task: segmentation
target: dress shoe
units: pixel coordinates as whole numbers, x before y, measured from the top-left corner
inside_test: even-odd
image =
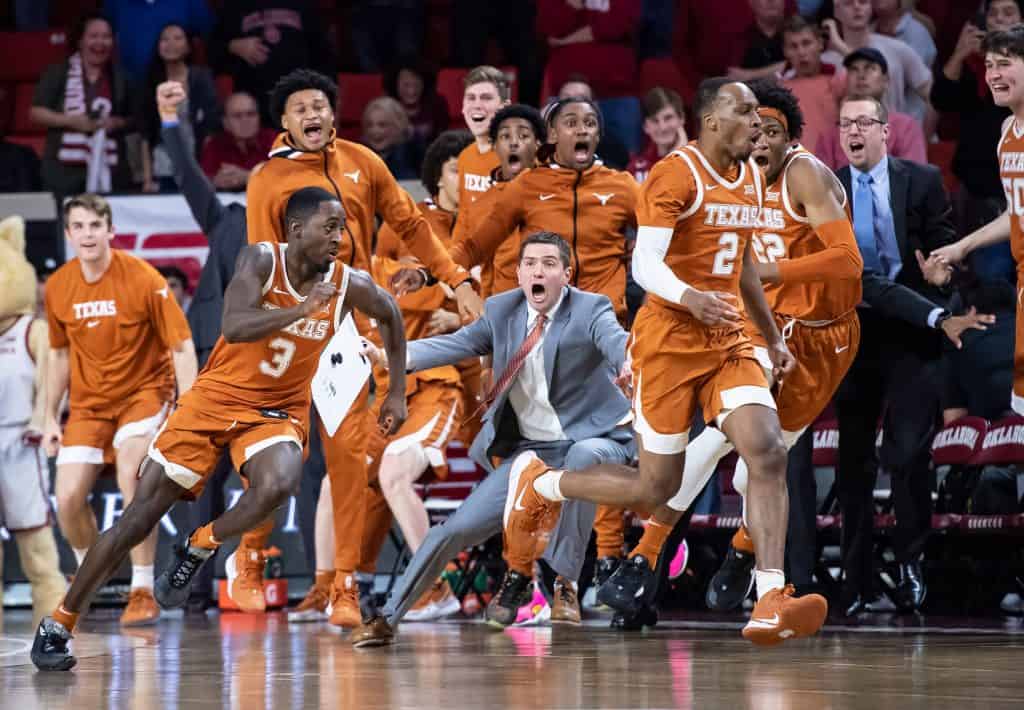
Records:
[[[927,593],[927,587],[924,580],[920,561],[906,562],[899,565],[899,580],[893,595],[898,607],[905,612],[919,611],[925,600]]]
[[[558,576],[554,586],[553,603],[551,609],[551,624],[581,625],[581,615],[577,592],[575,583],[562,576]]]
[[[349,636],[350,643],[355,648],[362,648],[389,645],[394,642],[395,630],[383,616],[376,616],[353,629]]]

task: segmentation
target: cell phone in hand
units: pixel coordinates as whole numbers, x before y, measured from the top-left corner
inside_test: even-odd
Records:
[[[987,14],[985,10],[981,9],[976,14],[972,21],[973,25],[983,32],[987,32]]]

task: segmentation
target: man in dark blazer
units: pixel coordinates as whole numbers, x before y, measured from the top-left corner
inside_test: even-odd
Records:
[[[879,452],[881,462],[890,473],[897,524],[893,539],[899,570],[895,600],[902,610],[917,609],[927,593],[919,559],[931,524],[929,447],[937,419],[939,388],[937,373],[942,331],[952,326],[944,292],[925,277],[941,282],[937,264],[922,257],[956,239],[949,204],[938,169],[886,155],[888,116],[884,105],[874,98],[846,97],[840,107],[840,143],[851,164],[837,173],[848,195],[855,233],[865,264],[865,303],[858,309],[862,330],[860,350],[837,395],[840,438],[836,489],[843,515],[842,556],[848,598],[843,606],[850,615],[864,611],[875,596],[873,561],[873,491],[877,475],[875,451],[876,425],[885,407],[884,436]],[[919,327],[906,327],[908,319]]]

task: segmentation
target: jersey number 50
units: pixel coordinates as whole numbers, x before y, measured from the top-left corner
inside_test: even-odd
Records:
[[[280,378],[290,365],[295,353],[296,347],[293,341],[281,337],[277,337],[270,341],[268,345],[273,355],[269,361],[264,360],[259,363],[259,370],[264,374],[274,378]]]

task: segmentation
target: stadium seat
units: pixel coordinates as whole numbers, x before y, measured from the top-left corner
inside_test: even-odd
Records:
[[[13,82],[36,81],[47,66],[62,61],[67,55],[67,38],[64,29],[52,29],[48,30],[27,32],[0,32],[0,82]]]
[[[670,58],[651,58],[643,61],[640,68],[641,88],[644,93],[655,87],[661,87],[676,90],[684,99],[689,95],[690,89],[674,61]]]
[[[935,435],[931,449],[933,462],[937,465],[968,465],[980,450],[989,426],[984,418],[967,416],[956,420],[947,425]]]
[[[20,83],[15,86],[14,93],[14,111],[11,122],[11,132],[17,134],[44,134],[46,129],[30,121],[29,115],[32,103],[35,87],[35,83]]]
[[[367,103],[384,94],[383,79],[382,74],[362,74],[340,73],[337,78],[339,89],[338,105],[336,113],[337,130],[340,137],[350,140],[357,140],[361,133],[362,114]]]
[[[992,423],[983,437],[971,462],[972,465],[996,465],[1019,464],[1024,463],[1024,417],[1017,415],[1012,415]]]
[[[944,185],[948,194],[952,194],[957,189],[958,181],[952,170],[952,166],[953,158],[957,145],[955,141],[944,140],[934,143],[929,143],[927,147],[927,157],[929,162],[939,168],[942,174]]]
[[[12,134],[5,137],[8,142],[26,146],[33,149],[39,158],[42,158],[46,140],[46,136],[37,134]]]

